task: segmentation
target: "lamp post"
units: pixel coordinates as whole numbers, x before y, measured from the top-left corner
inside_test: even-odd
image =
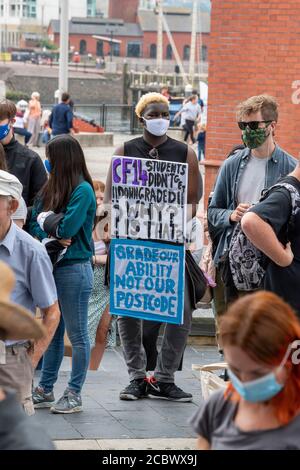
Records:
[[[61,0],[60,3],[60,46],[59,69],[59,87],[60,95],[68,90],[68,65],[69,39],[69,0]]]
[[[112,30],[110,30],[111,41],[110,44],[110,62],[112,62],[113,50],[113,41],[114,31]]]
[[[115,31],[113,28],[107,28],[106,31],[109,35],[110,33],[110,62],[112,62],[113,58],[113,48],[114,42],[113,42]]]
[[[113,29],[110,29],[106,31],[110,34],[110,62],[112,62],[113,54],[113,43],[114,31]]]

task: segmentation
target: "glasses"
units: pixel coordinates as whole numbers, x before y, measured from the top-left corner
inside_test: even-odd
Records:
[[[154,159],[158,159],[159,158],[159,154],[157,149],[155,148],[153,148],[153,149],[149,151],[148,155],[152,158]]]
[[[267,120],[269,121],[262,120],[264,121],[256,121],[244,122],[242,121],[238,122],[238,125],[241,130],[245,130],[248,126],[251,130],[256,130],[259,128],[259,124],[262,123],[264,123],[268,125],[273,121],[271,120]]]

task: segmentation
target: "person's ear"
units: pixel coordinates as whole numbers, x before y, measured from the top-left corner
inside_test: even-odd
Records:
[[[13,215],[15,213],[19,206],[19,201],[17,199],[13,199],[10,201],[9,212],[10,210],[10,215]]]
[[[283,368],[279,370],[275,373],[276,377],[277,382],[284,385],[288,379],[292,371],[292,367],[290,363],[287,363]]]
[[[139,119],[140,123],[144,126],[145,126],[145,122],[143,117],[141,116]]]
[[[16,119],[14,117],[12,120],[11,118],[11,122],[13,125],[16,121]]]
[[[271,131],[273,138],[275,135],[277,125],[277,123],[278,122],[274,121],[270,124],[271,128]]]

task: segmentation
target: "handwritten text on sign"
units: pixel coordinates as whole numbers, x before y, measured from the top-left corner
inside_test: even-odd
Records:
[[[140,159],[128,157],[113,157],[112,164],[112,238],[125,238],[170,241],[183,244],[186,224],[186,216],[188,165],[179,163],[154,160]]]
[[[122,239],[118,240],[114,239],[111,243],[110,297],[110,312],[113,314],[177,324],[182,324],[183,318],[184,276],[184,247],[145,241],[126,240]]]

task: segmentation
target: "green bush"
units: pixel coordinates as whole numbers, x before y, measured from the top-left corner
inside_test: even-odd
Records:
[[[27,101],[30,100],[30,96],[27,92],[23,92],[18,90],[7,90],[6,93],[6,99],[10,100],[14,102],[17,102],[22,99]]]
[[[46,39],[44,39],[39,42],[38,47],[40,47],[44,48],[44,47],[48,50],[52,50],[54,51],[58,49],[57,45],[50,41]]]

